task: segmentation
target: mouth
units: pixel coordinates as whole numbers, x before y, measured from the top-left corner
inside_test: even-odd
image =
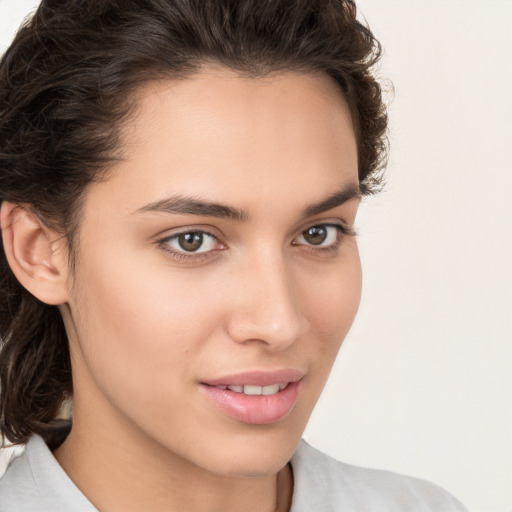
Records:
[[[255,396],[263,395],[267,396],[274,395],[285,389],[288,385],[288,383],[278,383],[265,386],[261,386],[252,384],[246,385],[225,385],[213,386],[222,390],[228,390],[232,391],[236,393],[242,393],[246,395]]]
[[[290,414],[298,401],[300,385],[305,373],[293,370],[283,370],[275,372],[249,372],[215,379],[200,383],[200,388],[214,408],[229,417],[245,424],[262,425],[276,423],[282,420]]]

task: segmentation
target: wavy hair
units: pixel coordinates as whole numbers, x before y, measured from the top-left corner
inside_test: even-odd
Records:
[[[366,25],[358,20],[354,0],[122,0],[43,0],[33,15],[23,23],[0,62],[0,199],[31,208],[44,222],[66,234],[71,252],[83,191],[88,184],[101,178],[115,161],[121,147],[120,127],[133,110],[136,90],[153,79],[185,80],[208,63],[220,64],[244,76],[258,78],[280,70],[328,74],[339,85],[350,108],[357,138],[360,188],[365,195],[378,190],[387,154],[387,117],[380,86],[372,71],[381,54],[381,46]],[[73,395],[67,335],[58,308],[40,302],[19,284],[0,250],[0,431],[12,443],[24,443],[33,432],[51,441],[58,429],[56,419],[64,401]]]

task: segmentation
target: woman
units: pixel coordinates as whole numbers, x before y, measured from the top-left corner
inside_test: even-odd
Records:
[[[20,30],[0,65],[0,83],[2,272],[1,431],[16,446],[0,483],[0,510],[204,511],[417,510],[442,512],[464,510],[456,500],[432,484],[386,472],[356,468],[334,461],[301,441],[302,434],[359,305],[361,273],[353,224],[361,197],[378,189],[385,152],[386,113],[371,68],[379,56],[379,45],[369,30],[357,21],[353,1],[174,0],[80,1],[43,1],[33,18]],[[73,426],[57,419],[70,398],[73,402]]]

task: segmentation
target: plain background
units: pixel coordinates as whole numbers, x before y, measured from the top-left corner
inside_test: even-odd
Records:
[[[304,436],[310,443],[344,461],[360,465],[390,469],[428,479],[450,490],[473,512],[512,512],[512,207],[509,202],[512,188],[511,142],[512,96],[512,0],[359,0],[358,7],[386,49],[379,75],[394,82],[394,95],[388,85],[391,127],[391,153],[386,189],[378,196],[365,201],[359,217],[359,234],[364,273],[363,300],[358,318],[343,346],[332,375]],[[0,0],[0,50],[5,49],[21,19],[38,3],[34,0]]]

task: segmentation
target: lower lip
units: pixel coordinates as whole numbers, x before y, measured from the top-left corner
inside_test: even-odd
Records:
[[[201,389],[212,402],[228,416],[244,423],[249,424],[261,425],[274,423],[283,419],[291,412],[298,398],[298,394],[299,382],[291,382],[286,388],[275,394],[271,395],[249,395],[232,391],[228,389],[220,389],[216,387],[201,384]]]

